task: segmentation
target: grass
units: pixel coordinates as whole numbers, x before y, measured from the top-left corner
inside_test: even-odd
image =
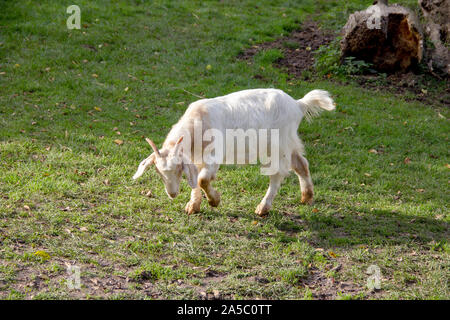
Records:
[[[80,1],[82,30],[66,30],[66,3],[62,1],[3,1],[0,5],[0,223],[0,299],[125,299],[196,299],[217,289],[223,298],[314,299],[326,298],[355,299],[449,299],[449,228],[448,109],[413,101],[390,93],[366,90],[352,83],[345,85],[319,78],[311,82],[293,80],[271,65],[282,53],[276,50],[263,53],[250,64],[235,58],[246,47],[284,35],[313,14],[326,27],[338,28],[346,22],[338,1],[261,1],[256,5],[250,1],[115,1]],[[259,167],[222,167],[215,184],[223,196],[220,207],[212,210],[204,200],[201,214],[186,216],[182,209],[189,198],[188,185],[183,181],[182,194],[170,202],[154,169],[135,183],[131,179],[139,162],[151,152],[142,137],[149,136],[159,144],[196,95],[212,97],[243,89],[275,86],[298,98],[316,87],[331,91],[337,102],[337,112],[322,115],[311,123],[302,122],[299,133],[305,143],[316,192],[315,205],[302,207],[297,178],[293,175],[285,180],[268,218],[262,219],[253,213],[268,184],[268,178],[259,175]],[[381,268],[381,290],[372,293],[366,286],[370,264]],[[68,264],[80,266],[82,287],[78,290],[67,290]],[[350,10],[363,9],[367,1],[347,1]],[[399,1],[414,6],[416,1]]]

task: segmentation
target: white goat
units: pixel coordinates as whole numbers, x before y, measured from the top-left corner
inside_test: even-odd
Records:
[[[154,151],[150,156],[141,162],[133,179],[140,177],[148,166],[154,164],[164,183],[166,192],[171,199],[177,196],[182,173],[186,174],[188,182],[192,189],[190,201],[186,205],[185,211],[189,214],[199,212],[202,198],[201,190],[203,190],[211,206],[215,207],[219,205],[220,195],[210,184],[214,180],[222,159],[215,158],[209,146],[213,140],[202,139],[200,147],[194,146],[196,139],[189,139],[195,135],[195,127],[201,124],[202,136],[209,129],[213,129],[225,136],[228,129],[256,130],[265,129],[278,129],[278,139],[273,146],[265,149],[272,153],[278,148],[278,170],[269,176],[270,182],[267,192],[255,212],[261,216],[267,214],[271,208],[273,200],[283,180],[289,173],[291,169],[298,175],[302,195],[301,202],[311,204],[313,199],[313,184],[310,176],[308,160],[304,157],[304,147],[297,134],[298,127],[303,117],[310,118],[319,114],[323,110],[335,110],[335,105],[328,92],[321,90],[314,90],[305,95],[302,99],[296,100],[281,90],[273,89],[253,89],[236,92],[225,96],[208,99],[203,99],[190,104],[182,118],[173,126],[160,150],[156,146],[150,139],[146,139]],[[244,150],[234,151],[238,157],[244,153],[247,160],[251,151],[244,147]],[[215,161],[204,161],[213,157]],[[186,135],[190,137],[181,143]],[[200,151],[201,157],[195,157]],[[262,162],[261,157],[257,158]]]

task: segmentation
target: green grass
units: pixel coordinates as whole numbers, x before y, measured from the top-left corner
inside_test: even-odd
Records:
[[[271,64],[283,54],[275,49],[258,55],[251,65],[236,56],[251,45],[285,35],[312,14],[327,27],[338,28],[346,22],[338,1],[247,1],[80,1],[82,30],[66,30],[66,1],[1,1],[0,6],[0,243],[0,299],[142,298],[153,299],[200,298],[200,293],[218,290],[224,298],[315,299],[327,296],[342,299],[449,299],[449,208],[448,109],[407,100],[400,96],[319,79],[309,82],[291,79]],[[266,191],[269,178],[259,175],[258,167],[222,167],[215,184],[223,196],[220,207],[212,210],[204,200],[201,214],[186,216],[183,209],[189,198],[189,187],[183,182],[181,195],[170,202],[154,169],[135,182],[131,179],[139,162],[151,152],[142,137],[147,136],[159,144],[196,95],[212,97],[243,89],[275,86],[298,98],[316,87],[331,91],[337,102],[337,112],[323,114],[311,123],[303,122],[298,130],[305,144],[316,192],[315,205],[302,207],[296,175],[286,178],[268,218],[255,217],[254,209]],[[382,289],[375,293],[368,291],[366,270],[371,264],[381,267]],[[80,265],[82,289],[68,291],[66,265]],[[347,1],[349,11],[365,8],[368,1]],[[120,146],[113,142],[118,138],[124,142]],[[399,1],[414,6],[416,1]],[[144,196],[150,189],[153,197]]]

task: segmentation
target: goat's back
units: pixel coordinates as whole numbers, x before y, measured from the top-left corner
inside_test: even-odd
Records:
[[[281,90],[275,89],[252,89],[235,92],[227,95],[209,99],[202,99],[191,104],[186,112],[185,116],[192,117],[198,115],[208,115],[211,127],[218,129],[269,129],[274,128],[279,129],[292,125],[297,128],[303,116],[301,109],[296,100]]]

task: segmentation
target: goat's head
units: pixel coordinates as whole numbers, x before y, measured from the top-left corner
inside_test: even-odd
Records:
[[[146,138],[146,140],[150,145],[154,152],[140,163],[137,171],[133,177],[134,180],[140,177],[148,167],[155,163],[156,172],[162,177],[166,192],[171,199],[175,198],[179,193],[179,187],[183,171],[186,174],[187,180],[192,189],[197,187],[197,176],[198,174],[196,166],[184,155],[181,145],[183,139],[183,135],[177,142],[176,144],[169,148],[158,149],[152,140]]]

